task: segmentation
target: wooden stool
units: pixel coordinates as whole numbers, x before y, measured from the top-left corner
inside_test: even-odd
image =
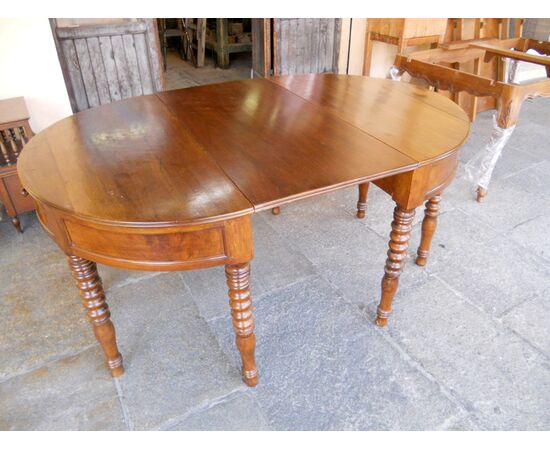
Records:
[[[370,74],[373,41],[379,41],[398,46],[397,53],[403,53],[407,47],[428,44],[435,46],[442,40],[445,34],[447,26],[447,18],[431,19],[418,18],[414,19],[392,18],[369,18],[367,21],[367,28],[365,46],[365,54],[363,68],[363,75],[369,76]]]
[[[23,97],[0,100],[0,200],[4,205],[8,214],[17,230],[22,233],[21,225],[17,214],[35,210],[34,202],[23,188],[17,175],[17,159],[23,147],[34,134],[28,122],[29,116]]]

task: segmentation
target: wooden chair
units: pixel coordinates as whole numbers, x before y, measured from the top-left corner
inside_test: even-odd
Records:
[[[18,215],[35,209],[34,202],[21,185],[17,173],[17,160],[23,147],[34,134],[28,122],[29,116],[23,97],[0,100],[0,200],[4,205],[8,215],[11,219],[13,225],[19,232],[23,232]]]

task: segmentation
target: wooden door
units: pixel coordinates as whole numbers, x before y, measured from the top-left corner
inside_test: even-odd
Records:
[[[252,65],[253,77],[264,77],[272,74],[272,23],[273,19],[265,18],[252,19]]]
[[[253,19],[252,24],[253,70],[254,76],[305,74],[310,73],[337,72],[341,30],[341,19],[287,18],[275,19]]]
[[[274,19],[273,35],[274,43],[274,57],[273,66],[275,74],[288,75],[310,73],[337,72],[341,29],[341,19],[327,18],[320,19],[308,18],[291,18],[289,19]]]
[[[66,26],[68,19],[51,19],[51,24],[61,65],[73,111],[76,112],[122,99],[164,90],[164,81],[158,33],[155,19],[140,19],[112,20],[106,19],[106,23],[98,23]]]

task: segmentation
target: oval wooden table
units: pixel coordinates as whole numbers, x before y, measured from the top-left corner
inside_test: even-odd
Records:
[[[252,213],[352,185],[361,185],[360,193],[365,196],[367,183],[372,181],[392,196],[396,204],[377,320],[378,325],[385,326],[405,259],[415,208],[427,200],[420,254],[425,262],[436,222],[440,194],[453,178],[457,164],[457,150],[470,132],[466,114],[450,100],[422,88],[387,80],[335,75],[308,75],[239,81],[184,89],[128,99],[75,114],[42,131],[29,142],[19,160],[18,169],[23,186],[35,200],[41,225],[67,255],[85,308],[113,376],[121,375],[124,371],[96,262],[131,269],[170,271],[204,268],[224,264],[229,290],[229,300],[236,342],[242,358],[244,382],[253,387],[259,380],[254,356],[255,342],[250,286],[250,262],[253,258]]]

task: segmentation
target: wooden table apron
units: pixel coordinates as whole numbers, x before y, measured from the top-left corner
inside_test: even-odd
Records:
[[[232,82],[167,92],[124,100],[79,113],[56,123],[33,138],[25,148],[19,160],[19,174],[23,185],[36,202],[38,216],[44,229],[66,254],[84,305],[113,376],[123,374],[122,361],[96,263],[141,270],[175,271],[225,265],[231,314],[245,382],[252,387],[258,383],[258,372],[254,358],[255,342],[250,285],[250,262],[253,257],[252,213],[352,185],[360,185],[360,210],[364,213],[368,183],[372,181],[391,196],[396,203],[384,273],[377,323],[385,326],[406,256],[415,208],[427,201],[417,262],[425,264],[435,228],[441,193],[452,180],[457,166],[457,152],[470,130],[466,114],[448,99],[413,85],[363,77],[328,75],[307,75]]]

